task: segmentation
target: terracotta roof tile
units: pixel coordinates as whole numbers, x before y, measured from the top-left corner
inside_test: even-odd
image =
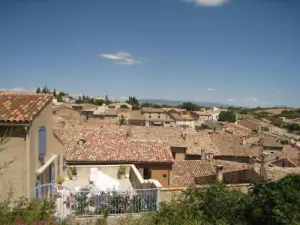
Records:
[[[79,162],[96,162],[109,163],[116,162],[125,163],[123,162],[132,163],[144,162],[151,163],[172,163],[173,160],[170,148],[165,142],[157,141],[149,141],[131,140],[126,137],[127,131],[124,126],[105,126],[101,128],[84,126],[80,127],[70,127],[63,129],[58,129],[54,131],[56,135],[65,145],[66,156],[68,161]],[[79,138],[84,139],[86,142],[82,145],[78,145],[77,142]]]
[[[0,95],[0,121],[7,123],[29,123],[33,117],[37,115],[43,108],[47,103],[51,102],[53,97],[52,94],[46,94],[24,93],[8,93],[2,92]]]
[[[187,186],[195,184],[195,178],[216,175],[216,165],[224,165],[224,173],[248,169],[249,165],[248,164],[232,162],[227,161],[210,159],[205,160],[187,160],[175,161],[172,167],[170,184],[178,186]]]
[[[164,112],[163,108],[159,108],[149,107],[142,107],[142,111],[146,113],[164,113]]]

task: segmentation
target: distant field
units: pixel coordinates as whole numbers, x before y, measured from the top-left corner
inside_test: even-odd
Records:
[[[262,111],[267,112],[273,114],[280,114],[282,111],[287,110],[295,110],[292,108],[278,108],[274,109],[270,109],[260,110],[256,112],[261,112]]]

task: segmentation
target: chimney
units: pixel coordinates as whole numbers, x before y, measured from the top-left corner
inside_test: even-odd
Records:
[[[205,152],[202,148],[201,151],[201,160],[205,159]]]
[[[216,177],[217,181],[222,182],[223,180],[223,169],[224,169],[223,165],[217,165],[216,168]]]
[[[243,146],[247,144],[247,141],[245,137],[243,137],[242,140],[242,144]]]
[[[79,138],[77,142],[77,144],[81,146],[86,142],[83,138]]]

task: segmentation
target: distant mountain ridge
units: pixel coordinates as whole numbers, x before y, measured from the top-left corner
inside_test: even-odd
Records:
[[[191,102],[200,106],[209,107],[229,107],[233,105],[219,103],[213,102],[207,102],[189,101],[183,101],[175,100],[157,99],[139,99],[140,103],[149,103],[162,105],[163,104],[174,106],[176,106],[182,104],[184,102]]]

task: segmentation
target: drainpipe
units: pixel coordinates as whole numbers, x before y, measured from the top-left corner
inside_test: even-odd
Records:
[[[27,197],[30,197],[30,147],[29,130],[29,126],[25,126],[26,138],[25,137],[26,143],[26,187]]]

